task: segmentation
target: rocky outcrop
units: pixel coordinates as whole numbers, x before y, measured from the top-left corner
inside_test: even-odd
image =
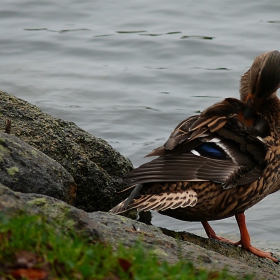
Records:
[[[132,166],[131,162],[116,151],[104,140],[95,137],[78,127],[74,123],[61,120],[44,113],[35,106],[4,92],[0,92],[0,106],[1,110],[0,119],[0,130],[4,131],[6,119],[11,120],[11,133],[42,152],[62,165],[73,177],[77,185],[76,198],[74,205],[87,211],[94,211],[98,210],[107,211],[123,199],[125,194],[116,194],[125,187],[122,179],[125,174],[132,170]]]
[[[125,217],[103,212],[97,212],[89,213],[71,206],[59,200],[45,196],[36,194],[26,194],[14,192],[0,184],[0,210],[7,215],[12,215],[24,212],[31,214],[41,214],[58,221],[67,228],[85,232],[90,239],[96,240],[111,244],[114,248],[120,244],[129,247],[140,241],[145,249],[153,252],[162,261],[166,261],[170,263],[174,263],[181,259],[192,262],[195,267],[213,271],[219,271],[225,268],[232,274],[237,275],[241,280],[247,274],[255,275],[253,279],[269,279],[273,280],[280,279],[280,266],[269,260],[259,258],[239,248],[213,240],[200,237],[187,233],[181,234],[184,241],[164,234],[161,229],[138,222]],[[169,234],[176,234],[169,231]]]
[[[57,162],[18,138],[9,134],[0,132],[0,181],[4,184],[12,189],[12,190],[27,193],[34,193],[47,195],[64,201],[72,205],[76,196],[76,185],[72,176]]]

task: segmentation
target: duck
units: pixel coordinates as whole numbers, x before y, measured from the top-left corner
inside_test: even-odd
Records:
[[[165,215],[184,221],[192,221],[201,222],[208,237],[240,247],[260,257],[269,259],[276,263],[280,262],[273,254],[254,247],[251,243],[244,212],[270,194],[280,190],[280,101],[277,95],[277,91],[280,86],[280,54],[278,50],[262,53],[255,58],[249,70],[243,74],[240,80],[240,99],[228,98],[205,109],[201,114],[192,116],[184,120],[177,125],[164,145],[153,150],[147,157],[157,157],[139,166],[126,175],[124,180],[129,186],[126,191],[131,190],[131,195],[109,211],[118,214],[134,208],[140,211],[146,211],[153,210]],[[240,233],[240,241],[234,242],[217,235],[210,225],[209,221],[224,219],[235,215]]]

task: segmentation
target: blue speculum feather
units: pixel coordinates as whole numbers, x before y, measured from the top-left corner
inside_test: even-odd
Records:
[[[194,149],[202,156],[208,157],[216,159],[226,159],[228,158],[227,155],[222,148],[221,148],[214,143],[204,143]]]

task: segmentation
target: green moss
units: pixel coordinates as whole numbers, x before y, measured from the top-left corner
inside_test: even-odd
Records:
[[[45,198],[37,198],[35,199],[30,200],[26,203],[30,206],[35,206],[33,205],[38,206],[39,206],[39,207],[46,204],[47,203],[47,199]]]
[[[43,198],[37,198],[29,201],[26,203],[30,206],[37,206],[44,212],[42,213],[47,213],[47,215],[53,219],[58,222],[63,223],[66,228],[71,229],[75,226],[75,221],[69,217],[68,212],[69,214],[69,205],[66,204],[62,202],[49,203],[47,199]]]
[[[14,166],[13,167],[7,168],[6,169],[8,173],[10,176],[14,176],[15,174],[19,172],[19,171],[18,167]]]
[[[160,249],[157,249],[153,250],[153,253],[159,256],[168,256],[168,254],[164,251]]]
[[[1,145],[1,138],[0,141],[0,154],[2,155],[11,153],[10,152],[8,149]]]
[[[39,151],[37,149],[33,148],[32,150],[31,148],[31,153],[33,156],[37,156]]]

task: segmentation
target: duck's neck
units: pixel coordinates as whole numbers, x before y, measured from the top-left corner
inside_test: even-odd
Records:
[[[264,101],[260,109],[259,110],[262,115],[266,118],[269,124],[271,133],[274,137],[280,138],[280,101],[278,97],[276,92],[269,97],[269,98]]]

